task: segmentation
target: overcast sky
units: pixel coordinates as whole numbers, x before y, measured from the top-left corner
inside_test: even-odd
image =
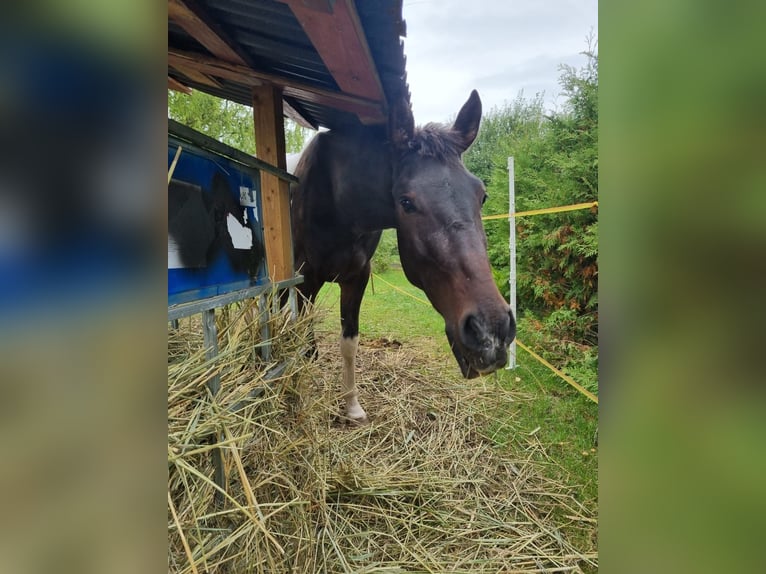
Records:
[[[597,0],[404,0],[404,15],[407,25],[407,36],[404,40],[409,85],[416,123],[423,124],[430,121],[445,122],[455,115],[474,88],[478,90],[485,111],[514,100],[522,88],[527,99],[542,91],[547,109],[554,109],[560,89],[558,65],[564,63],[580,68],[587,62],[579,53],[587,49],[587,37],[591,31],[598,37]]]

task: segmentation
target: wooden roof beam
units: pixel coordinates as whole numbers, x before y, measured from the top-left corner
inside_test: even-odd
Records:
[[[308,118],[307,114],[300,112],[297,105],[292,105],[287,99],[283,99],[283,107],[284,115],[299,125],[306,128],[317,130],[318,126]]]
[[[386,105],[385,94],[362,26],[352,0],[335,0],[334,2],[325,0],[278,0],[287,4],[301,25],[341,90],[346,93],[381,102]]]
[[[243,65],[247,65],[247,60],[235,44],[195,0],[168,0],[168,17],[175,22],[216,57],[227,62]]]
[[[177,65],[172,68],[188,80],[211,87],[217,88],[221,88],[221,85],[214,79],[209,76],[198,71],[181,65]]]
[[[179,92],[187,94],[187,95],[192,93],[192,89],[189,87],[183,84],[174,78],[168,75],[168,88]]]
[[[382,101],[376,101],[357,96],[324,89],[299,82],[283,76],[258,71],[243,65],[234,64],[194,53],[172,50],[168,50],[168,65],[173,66],[178,65],[196,70],[209,76],[227,79],[250,86],[257,86],[268,83],[283,87],[283,95],[331,107],[357,115],[363,123],[385,123],[386,117]]]

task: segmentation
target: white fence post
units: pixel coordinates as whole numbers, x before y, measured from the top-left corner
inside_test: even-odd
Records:
[[[517,318],[516,283],[516,239],[515,212],[514,157],[508,157],[509,191],[509,270],[510,307],[514,318]],[[516,340],[514,339],[509,350],[509,361],[506,369],[514,369],[516,366]]]

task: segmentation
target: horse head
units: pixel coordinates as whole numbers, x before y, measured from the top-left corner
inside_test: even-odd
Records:
[[[448,340],[464,377],[471,378],[497,370],[507,363],[508,348],[515,336],[515,321],[509,307],[496,286],[488,259],[486,238],[481,218],[481,208],[487,196],[482,182],[467,170],[460,158],[477,136],[482,113],[479,94],[474,90],[451,126],[431,124],[415,129],[410,106],[402,101],[391,110],[390,140],[394,148],[394,179],[392,191],[396,211],[398,244],[401,262],[408,280],[425,292],[434,307],[444,318]]]

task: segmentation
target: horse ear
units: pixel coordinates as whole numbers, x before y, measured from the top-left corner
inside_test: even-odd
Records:
[[[452,131],[457,135],[461,141],[461,145],[462,151],[467,150],[473,142],[478,134],[482,111],[482,106],[480,98],[477,91],[473,90],[468,99],[459,112],[457,117],[452,127]]]
[[[414,136],[414,119],[410,102],[403,97],[398,97],[390,108],[389,117],[389,138],[396,148],[400,150],[407,150]]]

